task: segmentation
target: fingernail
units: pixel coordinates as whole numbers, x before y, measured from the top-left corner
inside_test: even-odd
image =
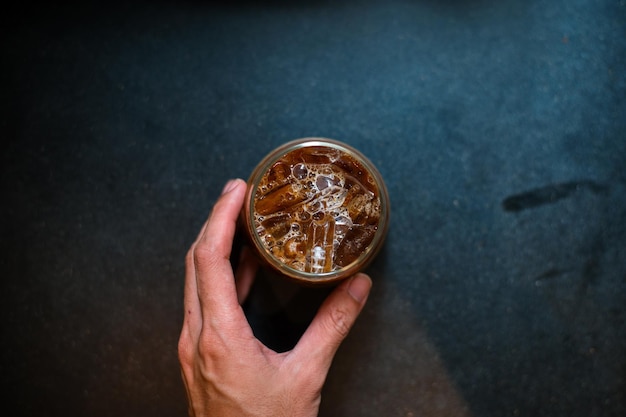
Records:
[[[225,185],[223,189],[221,194],[223,195],[231,191],[235,188],[237,184],[237,180],[235,179],[230,179]]]
[[[367,275],[363,274],[358,274],[350,281],[347,292],[359,303],[363,302],[369,293],[372,285],[372,281]]]

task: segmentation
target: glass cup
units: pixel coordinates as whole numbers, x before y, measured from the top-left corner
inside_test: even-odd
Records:
[[[286,143],[269,153],[255,168],[248,181],[248,189],[242,212],[242,220],[245,232],[253,248],[264,264],[279,274],[303,284],[316,285],[335,283],[352,275],[366,267],[380,250],[387,232],[389,219],[389,198],[382,177],[374,165],[358,150],[340,141],[324,138],[303,138]]]

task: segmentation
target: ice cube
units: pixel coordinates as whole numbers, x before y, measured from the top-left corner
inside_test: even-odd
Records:
[[[282,213],[275,216],[269,217],[261,223],[267,233],[271,234],[274,239],[277,240],[283,237],[290,231],[291,227],[291,216],[287,213]]]
[[[311,222],[308,229],[307,234],[306,248],[307,258],[306,271],[315,273],[330,272],[333,267],[333,244],[335,232],[335,226],[334,219],[328,216],[320,220]]]
[[[342,267],[346,266],[355,261],[367,248],[374,238],[377,228],[376,226],[363,226],[355,225],[350,227],[338,247],[335,254],[334,262],[337,266]]]
[[[267,176],[269,185],[274,187],[282,185],[287,182],[291,173],[290,169],[288,165],[278,160],[269,170]]]
[[[300,203],[306,199],[306,194],[303,189],[296,190],[292,184],[286,184],[269,192],[265,195],[255,201],[255,211],[261,215],[266,215],[286,210],[287,209]]]

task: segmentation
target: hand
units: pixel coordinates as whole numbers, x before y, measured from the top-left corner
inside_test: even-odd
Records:
[[[240,304],[244,301],[255,276],[257,265],[251,254],[244,252],[235,276],[229,262],[236,226],[236,221],[242,206],[246,187],[242,180],[234,180],[227,183],[209,218],[187,255],[184,300],[185,316],[178,347],[182,373],[189,401],[189,414],[196,417],[205,416],[271,416],[306,417],[317,416],[321,399],[321,390],[337,348],[346,336],[364,305],[371,287],[371,280],[366,274],[358,274],[339,285],[325,300],[310,325],[294,348],[289,352],[278,353],[268,348],[255,338]]]

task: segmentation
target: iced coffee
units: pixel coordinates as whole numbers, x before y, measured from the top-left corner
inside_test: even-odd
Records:
[[[258,248],[271,264],[278,265],[291,276],[304,276],[308,279],[337,276],[344,268],[352,273],[373,256],[381,242],[385,232],[388,213],[388,202],[385,188],[380,175],[369,161],[354,149],[335,141],[316,139],[295,142],[278,150],[256,173],[256,178],[251,178],[252,182],[248,200],[249,208],[248,218],[250,229]]]

